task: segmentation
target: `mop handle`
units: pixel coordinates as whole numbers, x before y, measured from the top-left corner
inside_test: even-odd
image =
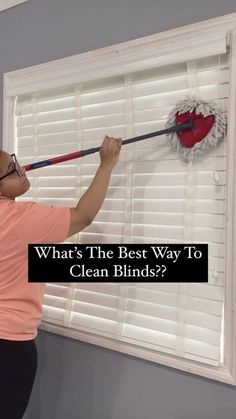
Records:
[[[90,148],[91,149],[82,150],[64,155],[41,161],[23,166],[26,171],[33,170],[42,167],[63,162],[69,160],[82,157],[91,154],[98,152],[100,149],[100,147]],[[153,137],[162,135],[164,134],[173,133],[193,128],[193,122],[194,121],[190,120],[185,123],[181,124],[177,124],[177,125],[169,128],[154,132],[138,136],[128,139],[122,141],[122,145],[124,145],[139,141]]]

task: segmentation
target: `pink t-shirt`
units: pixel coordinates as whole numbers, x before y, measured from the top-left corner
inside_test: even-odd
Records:
[[[37,335],[37,329],[42,317],[42,306],[45,284],[41,283],[28,283],[28,243],[52,243],[63,242],[67,237],[70,224],[70,208],[66,207],[58,207],[48,206],[31,201],[23,202],[17,202],[8,198],[0,199],[0,338],[11,340],[29,340],[34,339]]]

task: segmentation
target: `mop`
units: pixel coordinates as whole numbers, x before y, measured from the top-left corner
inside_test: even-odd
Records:
[[[196,100],[196,99],[187,97],[186,99],[179,102],[169,115],[167,120],[166,127],[170,129],[173,124],[181,124],[191,120],[195,128],[186,130],[182,130],[176,133],[171,131],[167,136],[169,140],[171,147],[181,155],[183,160],[190,161],[195,161],[196,159],[217,146],[225,138],[227,127],[227,120],[225,116],[215,104],[208,102]]]
[[[227,122],[226,118],[220,109],[215,105],[209,102],[206,102],[187,97],[186,99],[179,102],[168,116],[165,129],[141,135],[128,139],[122,141],[122,145],[124,145],[150,138],[166,134],[172,149],[177,151],[185,161],[194,161],[204,153],[214,148],[224,139],[227,128]],[[24,166],[25,171],[28,171],[78,158],[98,152],[101,147],[89,148],[91,149],[82,150],[33,163]]]

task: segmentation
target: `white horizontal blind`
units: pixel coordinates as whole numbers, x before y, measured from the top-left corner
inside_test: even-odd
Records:
[[[122,148],[120,159],[113,172],[107,197],[94,222],[82,232],[72,237],[68,242],[95,243],[209,243],[209,284],[130,284],[109,283],[99,284],[47,284],[44,305],[44,321],[133,344],[145,348],[171,354],[212,365],[218,365],[220,361],[220,344],[222,324],[225,264],[226,218],[226,192],[227,170],[226,141],[215,150],[193,166],[183,162],[176,153],[170,150],[166,137],[162,136],[129,145]],[[227,108],[229,72],[227,58],[225,54],[105,79],[17,97],[15,112],[17,155],[24,164],[99,145],[105,134],[124,138],[164,128],[168,114],[178,101],[192,94],[203,100],[214,100],[225,112]],[[99,163],[99,154],[28,172],[32,187],[20,200],[32,199],[49,205],[74,206],[91,182]]]

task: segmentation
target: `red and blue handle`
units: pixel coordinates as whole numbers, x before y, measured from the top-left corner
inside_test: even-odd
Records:
[[[91,149],[82,150],[64,155],[45,160],[30,164],[24,166],[25,171],[28,171],[55,164],[81,157],[98,152],[100,149],[100,147],[90,148]],[[154,132],[138,136],[128,139],[122,141],[122,145],[124,145],[139,141],[153,137],[162,135],[176,132],[176,133],[184,130],[188,130],[193,129],[194,125],[192,119],[186,122],[169,128]]]

